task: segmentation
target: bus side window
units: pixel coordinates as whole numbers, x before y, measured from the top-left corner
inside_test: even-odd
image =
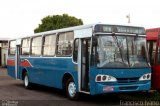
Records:
[[[16,41],[14,40],[15,41],[10,41],[9,44],[9,55],[15,55],[16,51]]]
[[[55,54],[56,40],[56,34],[51,34],[53,35],[48,35],[44,36],[43,41],[43,46],[42,49],[43,47],[42,54],[45,56],[54,56]]]
[[[26,38],[22,40],[22,44],[21,47],[22,45],[21,50],[22,50],[21,54],[24,55],[29,55],[30,51],[30,38]]]
[[[73,57],[73,61],[77,62],[78,53],[78,49],[79,39],[75,39],[74,42],[74,46]]]
[[[155,64],[154,63],[154,60],[156,48],[156,42],[154,41],[149,41],[148,44],[149,42],[148,47],[149,45],[148,51],[149,49],[149,57],[151,65]]]
[[[31,55],[36,56],[40,56],[41,54],[41,49],[42,37],[40,36],[36,36],[38,37],[33,37],[31,43]]]
[[[157,56],[157,63],[160,64],[160,47],[158,47]]]
[[[64,32],[66,33],[61,33],[58,35],[57,50],[57,55],[60,56],[71,56],[72,52],[72,48],[74,36],[74,33],[72,32]]]
[[[159,38],[158,44],[159,43],[157,46],[158,46],[157,53],[157,64],[160,64],[160,35]]]

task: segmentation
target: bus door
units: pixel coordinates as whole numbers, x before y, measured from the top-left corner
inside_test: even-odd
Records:
[[[15,77],[16,79],[20,79],[19,66],[20,68],[20,40],[17,40],[16,43],[16,47],[15,60]]]
[[[91,42],[92,32],[93,31],[92,28],[88,28],[84,29],[76,30],[74,32],[74,37],[75,39],[74,44],[75,42],[74,46],[73,59],[76,63],[77,61],[78,71],[78,86],[79,92],[89,93],[90,89],[89,91],[89,74],[90,52],[90,47],[91,43],[89,42]]]
[[[89,59],[90,55],[89,57],[90,53],[90,39],[84,38],[82,39],[81,40],[81,90],[84,91],[89,91],[89,85],[88,87],[89,83]]]
[[[159,83],[160,79],[160,34],[157,40],[157,44],[156,51],[155,55],[156,53],[155,57],[155,61],[153,65],[152,64],[153,73],[152,78],[153,76],[152,80],[153,78],[153,87],[158,90],[160,90],[160,81]]]
[[[83,92],[89,92],[89,61],[90,63],[89,59],[90,55],[89,57],[90,51],[90,38],[78,38],[80,39],[76,39],[75,47],[77,46],[78,49],[75,49],[74,52],[73,56],[74,60],[75,60],[77,60],[78,66],[78,83],[79,91],[81,92],[85,91]],[[78,54],[77,56],[78,58],[76,59],[76,55],[77,54]]]

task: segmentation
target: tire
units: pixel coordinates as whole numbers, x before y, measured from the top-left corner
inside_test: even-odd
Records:
[[[66,83],[66,93],[67,97],[71,100],[78,100],[79,96],[79,94],[76,90],[76,85],[72,78],[69,78]]]
[[[29,78],[27,73],[26,72],[24,76],[24,80],[23,83],[24,81],[24,86],[26,89],[30,89],[31,87],[31,83],[29,82]]]

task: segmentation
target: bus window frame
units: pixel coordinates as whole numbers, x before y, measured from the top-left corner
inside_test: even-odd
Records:
[[[58,57],[72,57],[73,55],[73,48],[74,44],[73,44],[75,39],[74,36],[74,31],[72,29],[71,31],[61,32],[57,33],[56,42],[56,47],[55,56]],[[71,44],[72,46],[72,50],[71,48],[72,51],[70,55],[59,55],[58,52],[58,47],[59,35],[65,33],[69,33],[67,32],[72,32],[73,34],[73,43]]]
[[[35,36],[31,37],[30,46],[30,56],[33,57],[41,57],[42,55],[42,41],[43,35],[37,35],[39,36]],[[41,46],[40,44],[41,50],[41,54],[39,55],[33,55],[32,52],[32,43],[34,38],[36,38],[37,37],[41,37]]]
[[[52,33],[54,34],[47,34],[42,36],[42,50],[41,48],[42,52],[41,55],[44,57],[52,57],[56,56],[56,52],[57,46],[56,47],[57,43],[57,33]],[[44,40],[46,36],[55,36],[55,45],[54,43],[55,47],[55,50],[54,55],[44,55]]]

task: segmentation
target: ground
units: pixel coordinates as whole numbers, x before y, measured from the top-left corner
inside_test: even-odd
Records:
[[[118,93],[114,94],[98,95],[94,96],[86,95],[82,95],[80,100],[78,101],[72,101],[68,99],[67,98],[64,92],[61,90],[49,87],[42,86],[38,85],[34,85],[32,89],[30,90],[24,88],[23,83],[21,80],[16,80],[12,78],[7,75],[7,70],[4,68],[0,68],[0,101],[1,99],[0,105],[6,106],[10,106],[6,104],[10,104],[16,106],[24,106],[33,105],[44,106],[50,105],[65,106],[69,105],[67,106],[96,106],[119,105],[125,105],[126,101],[136,101],[143,100],[145,104],[146,99],[147,100],[158,101],[160,100],[160,97],[158,93],[150,93],[146,92],[132,93],[122,94]]]

